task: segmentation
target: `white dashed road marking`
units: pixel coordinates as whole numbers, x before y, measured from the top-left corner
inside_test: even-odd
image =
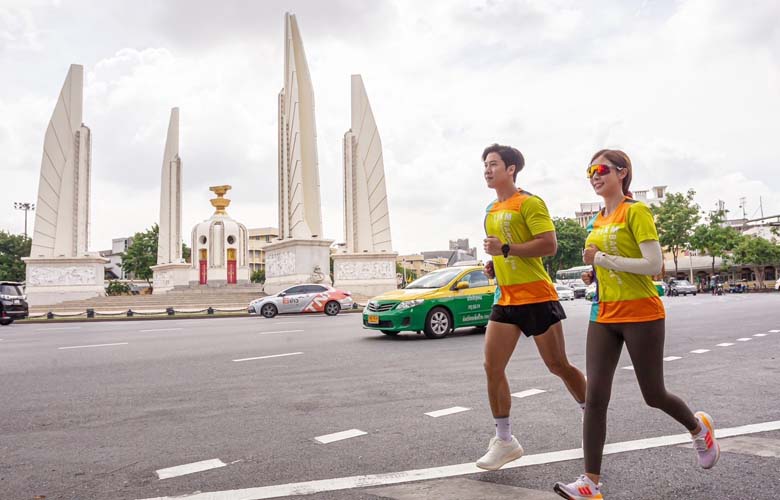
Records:
[[[629,366],[622,367],[622,369],[627,370],[634,370],[634,369],[633,365],[627,365]]]
[[[278,331],[260,332],[257,334],[262,335],[276,334],[291,333],[295,333],[304,332],[304,330],[288,330],[284,331]]]
[[[115,346],[124,345],[128,345],[128,343],[126,342],[122,342],[120,343],[99,344],[93,345],[70,346],[66,347],[59,347],[58,350],[76,349],[87,348],[102,347]]]
[[[780,330],[769,330],[769,333],[780,333]]]
[[[764,333],[757,333],[759,334],[755,334],[752,336],[757,337],[764,337],[768,335]]]
[[[523,398],[543,393],[547,392],[547,391],[539,389],[531,389],[527,390],[511,394],[511,396],[518,398]]]
[[[736,339],[737,341],[744,342],[753,340],[752,338],[742,337],[744,338],[740,338]]]
[[[219,459],[213,459],[183,465],[157,470],[156,473],[161,480],[213,469],[224,467],[227,465]]]
[[[291,496],[296,496],[366,487],[387,485],[481,473],[485,471],[476,467],[474,462],[460,464],[379,474],[345,477],[250,488],[198,493],[173,497],[163,497],[149,498],[144,500],[236,500],[249,499],[258,500]],[[690,443],[690,434],[686,433],[608,444],[604,448],[605,455]],[[582,449],[578,448],[525,456],[504,466],[501,470],[580,459],[583,457]],[[723,438],[770,431],[780,430],[780,420],[729,428],[718,428],[718,437]]]
[[[352,429],[350,430],[344,431],[321,436],[315,437],[315,440],[323,444],[328,444],[334,442],[365,435],[368,433],[358,429]]]
[[[441,410],[434,411],[425,413],[425,415],[436,418],[457,413],[468,411],[471,409],[459,406],[455,406],[457,407],[453,407]]]
[[[710,350],[708,349],[697,349],[689,352],[691,353],[700,354],[708,352],[710,352]]]
[[[672,361],[682,359],[682,357],[676,356],[669,356],[662,359],[665,361]]]
[[[715,345],[719,347],[725,347],[732,346],[735,344],[731,343],[722,343]]]
[[[274,358],[290,356],[299,355],[304,353],[302,352],[294,352],[292,353],[288,353],[272,355],[256,357],[238,359],[234,359],[233,362],[241,362],[245,361],[258,360]]]

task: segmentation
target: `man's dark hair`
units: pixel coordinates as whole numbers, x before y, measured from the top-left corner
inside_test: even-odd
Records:
[[[495,143],[485,148],[482,154],[482,160],[485,161],[487,156],[491,153],[497,153],[505,164],[506,168],[514,164],[516,167],[513,177],[515,181],[518,173],[524,168],[524,158],[521,152],[515,148],[510,146],[500,145]]]

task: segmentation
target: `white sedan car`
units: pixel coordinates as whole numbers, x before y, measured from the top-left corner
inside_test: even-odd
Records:
[[[559,300],[575,300],[574,291],[573,289],[567,286],[563,285],[556,284],[555,286],[557,294],[558,294]]]
[[[276,294],[254,300],[248,305],[248,313],[253,314],[259,314],[267,318],[274,318],[277,314],[294,313],[313,313],[322,312],[330,316],[335,316],[343,309],[351,309],[354,303],[350,292],[339,290],[328,286],[317,284],[303,284],[290,287]]]

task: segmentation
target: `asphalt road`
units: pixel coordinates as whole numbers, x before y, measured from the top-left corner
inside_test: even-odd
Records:
[[[552,499],[551,486],[557,480],[572,480],[581,472],[582,460],[576,457],[581,439],[580,411],[557,378],[547,372],[530,340],[521,341],[508,370],[513,393],[536,389],[536,394],[513,399],[513,428],[528,455],[509,470],[477,473],[471,464],[482,454],[494,430],[485,393],[482,360],[483,335],[466,328],[445,339],[430,340],[412,333],[393,338],[362,328],[360,314],[343,314],[336,317],[317,316],[65,324],[15,324],[0,331],[0,499],[144,499],[212,492],[191,498],[219,500],[283,497],[349,499],[483,498]],[[608,439],[617,452],[605,458],[603,479],[608,499],[774,499],[780,485],[780,294],[665,298],[668,310],[666,356],[679,357],[665,362],[666,385],[694,408],[709,412],[719,426],[739,436],[722,440],[724,452],[716,469],[704,472],[696,466],[693,451],[674,439],[686,431],[662,412],[645,407],[631,369],[617,370],[609,419]],[[570,360],[584,369],[584,339],[589,303],[579,300],[563,304],[569,317],[564,324]],[[206,461],[204,470],[176,476],[189,470],[167,469]],[[326,435],[354,430],[357,436],[330,442]],[[436,418],[425,414],[456,407],[466,409]],[[626,352],[620,366],[631,365]]]

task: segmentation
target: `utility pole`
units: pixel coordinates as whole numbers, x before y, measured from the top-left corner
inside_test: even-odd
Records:
[[[761,196],[759,197],[760,203],[760,210],[761,218],[763,219],[764,217],[762,201],[762,197]]]
[[[741,197],[739,198],[740,202],[740,205],[739,205],[742,210],[743,215],[743,219],[746,219],[746,199],[745,197]]]
[[[35,210],[35,203],[19,202],[14,202],[14,208],[18,210],[23,210],[25,214],[24,235],[27,239],[27,212]]]

